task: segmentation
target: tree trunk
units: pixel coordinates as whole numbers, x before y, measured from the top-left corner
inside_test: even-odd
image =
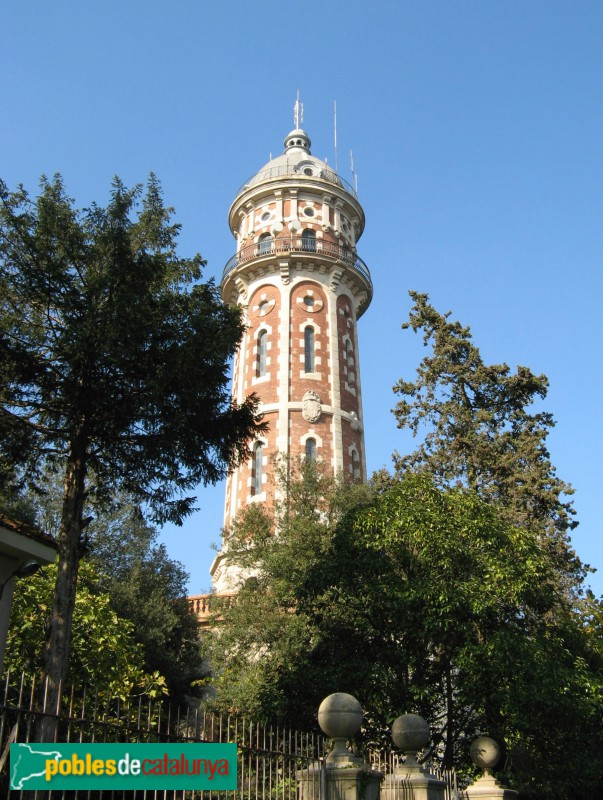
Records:
[[[46,640],[42,705],[42,711],[47,715],[56,715],[60,709],[60,701],[68,665],[79,564],[86,468],[85,454],[86,450],[82,437],[72,443],[65,471],[62,513],[58,542],[59,557],[57,578],[54,592],[53,609]],[[36,740],[42,742],[55,741],[59,721],[52,716],[42,716],[36,730]]]

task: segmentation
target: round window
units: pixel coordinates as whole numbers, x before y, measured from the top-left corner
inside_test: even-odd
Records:
[[[312,168],[306,167],[303,171],[305,175],[310,176],[314,175],[313,174]]]
[[[270,212],[267,211],[262,214],[261,219],[264,222],[269,220],[271,216]]]
[[[304,214],[309,217],[313,217],[315,212],[314,213],[314,209],[310,207],[305,207],[303,211]]]
[[[314,298],[310,295],[306,295],[304,298],[304,303],[306,307],[311,308],[314,306]]]

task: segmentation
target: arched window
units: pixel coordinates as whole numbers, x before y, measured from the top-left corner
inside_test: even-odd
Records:
[[[262,493],[262,481],[263,459],[263,446],[261,442],[256,442],[253,448],[251,485],[251,495],[256,496]]]
[[[311,326],[307,326],[304,330],[304,371],[307,373],[313,373],[315,370],[315,339],[314,328]]]
[[[256,373],[256,377],[262,377],[266,375],[267,355],[267,330],[263,330],[259,332],[257,339],[257,352]]]
[[[305,444],[305,452],[306,460],[313,462],[317,461],[316,460],[316,440],[312,438],[307,438]]]
[[[272,237],[269,233],[265,233],[260,236],[258,242],[260,255],[267,254],[271,252]]]
[[[316,231],[309,229],[305,229],[302,233],[302,248],[303,250],[315,252],[316,250]]]

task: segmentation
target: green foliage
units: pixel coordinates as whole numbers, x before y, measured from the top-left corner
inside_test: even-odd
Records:
[[[198,622],[187,601],[188,574],[180,563],[170,558],[164,545],[157,544],[158,532],[145,521],[137,506],[124,496],[116,494],[110,507],[88,504],[88,510],[94,513],[88,519],[84,534],[83,549],[86,561],[94,566],[95,582],[87,578],[86,585],[89,590],[108,597],[111,607],[120,619],[127,620],[132,624],[132,638],[143,647],[145,671],[158,672],[165,678],[171,702],[179,703],[196,693],[194,685],[205,675],[207,668],[202,653]],[[61,489],[57,474],[49,472],[44,475],[38,491],[21,494],[20,501],[30,512],[32,524],[52,535],[58,535],[61,518]]]
[[[125,699],[133,693],[143,693],[153,697],[162,696],[166,691],[165,680],[159,672],[146,671],[143,649],[133,636],[133,624],[117,615],[113,609],[109,595],[98,593],[99,575],[92,566],[84,562],[80,566],[80,578],[73,620],[72,643],[67,682],[77,690],[89,686]],[[50,565],[34,576],[18,583],[14,596],[4,666],[17,677],[22,671],[30,675],[40,674],[43,662],[45,634],[52,608],[52,601],[57,569],[56,565]]]
[[[594,787],[603,785],[603,758],[594,758],[585,770],[577,743],[586,732],[603,749],[602,711],[603,665],[598,647],[585,635],[584,617],[574,611],[557,585],[555,561],[530,529],[511,526],[497,510],[465,489],[438,490],[427,476],[408,475],[356,519],[355,527],[369,551],[386,552],[394,582],[386,590],[395,635],[411,644],[405,657],[412,677],[409,686],[413,707],[431,721],[434,746],[442,745],[445,764],[463,763],[471,737],[480,730],[494,736],[508,747],[507,775],[514,785],[523,784],[524,796],[553,797],[589,797]],[[563,765],[558,758],[564,749]]]
[[[128,495],[157,521],[181,521],[194,507],[192,491],[199,483],[216,482],[242,453],[247,440],[257,432],[254,397],[237,407],[230,402],[228,364],[243,331],[239,310],[224,306],[213,283],[199,283],[203,262],[199,256],[190,259],[177,257],[176,242],[179,226],[171,222],[171,209],[164,207],[158,180],[151,175],[144,196],[140,186],[130,190],[115,178],[108,206],[77,211],[59,179],[42,179],[40,195],[33,202],[21,186],[13,193],[0,182],[0,465],[7,465],[11,476],[31,485],[50,464],[63,475],[62,511],[58,535],[59,567],[46,646],[46,671],[54,697],[67,668],[79,560],[81,556],[87,502],[108,503],[118,490]],[[48,729],[39,732],[41,740],[54,734]]]
[[[531,529],[513,526],[497,509],[466,488],[441,490],[426,475],[408,474],[394,481],[379,480],[374,489],[330,485],[342,511],[331,517],[321,509],[325,477],[310,473],[307,481],[294,477],[276,520],[255,507],[237,522],[229,538],[229,554],[255,571],[231,606],[225,608],[213,652],[217,706],[311,727],[321,700],[332,691],[349,691],[359,699],[365,711],[364,741],[378,743],[388,738],[388,728],[395,716],[410,711],[422,714],[432,725],[432,751],[445,765],[470,770],[468,748],[476,733],[489,733],[507,747],[506,779],[523,786],[527,797],[586,797],[602,784],[603,757],[593,756],[586,770],[577,742],[586,730],[597,753],[603,753],[601,724],[603,675],[596,604],[589,619],[574,609],[558,586],[555,561]],[[575,749],[559,754],[563,740],[577,744]]]
[[[584,577],[584,567],[569,546],[566,532],[576,526],[572,504],[566,498],[573,493],[572,488],[557,477],[546,446],[546,438],[555,423],[550,412],[529,410],[534,403],[546,397],[549,383],[545,375],[534,375],[527,367],[519,366],[514,374],[506,364],[486,365],[473,341],[469,328],[449,320],[449,314],[440,314],[429,302],[428,295],[410,292],[414,305],[403,328],[422,332],[424,345],[432,349],[418,367],[415,382],[400,380],[393,389],[401,397],[393,410],[400,428],[409,428],[415,436],[425,430],[422,442],[412,454],[395,458],[397,474],[416,469],[430,473],[440,486],[464,485],[474,490],[483,499],[500,507],[512,523],[531,528],[544,537],[568,588],[574,588]]]
[[[0,453],[9,463],[27,467],[24,478],[37,473],[48,460],[64,464],[77,445],[95,479],[94,494],[109,497],[118,486],[149,506],[157,519],[180,521],[195,500],[182,494],[199,483],[221,479],[254,428],[254,400],[234,409],[230,401],[227,366],[242,332],[239,311],[224,306],[213,283],[199,283],[203,262],[199,256],[187,260],[176,256],[177,225],[170,222],[171,210],[163,205],[158,179],[151,175],[144,197],[139,186],[129,190],[116,178],[108,207],[94,205],[83,213],[75,210],[57,175],[52,182],[42,179],[40,196],[33,203],[21,186],[14,194],[0,183],[0,369],[1,383]]]
[[[213,683],[217,707],[252,714],[257,718],[286,722],[304,728],[314,727],[316,710],[323,697],[331,691],[345,691],[347,667],[333,656],[336,649],[327,642],[331,634],[324,629],[336,600],[324,586],[326,572],[333,566],[334,540],[338,520],[342,519],[349,508],[367,501],[368,491],[366,486],[344,484],[342,480],[331,477],[319,466],[306,462],[299,466],[284,464],[279,471],[281,500],[273,511],[254,505],[239,517],[225,538],[229,558],[253,575],[243,584],[235,602],[219,610],[224,617],[219,634],[213,638],[211,660],[215,675]],[[353,659],[356,639],[339,641]]]
[[[482,500],[494,505],[499,518],[511,523],[514,531],[502,555],[513,572],[494,570],[483,576],[487,586],[497,587],[491,632],[481,631],[472,652],[464,645],[454,659],[454,681],[465,693],[452,689],[457,708],[469,707],[476,718],[509,746],[508,774],[526,797],[589,797],[601,791],[603,764],[600,757],[589,759],[588,767],[574,754],[580,752],[580,741],[586,736],[602,750],[601,701],[602,680],[600,606],[593,597],[582,598],[582,582],[587,571],[570,546],[568,533],[576,526],[570,486],[558,478],[545,443],[554,421],[550,413],[537,410],[548,391],[548,380],[519,365],[514,374],[506,364],[485,365],[468,329],[433,308],[427,295],[410,292],[414,305],[403,327],[422,332],[424,345],[431,350],[419,365],[415,382],[400,381],[393,389],[401,397],[394,410],[398,425],[423,438],[413,454],[395,458],[398,477],[411,469],[430,475],[438,487],[469,486]],[[521,560],[527,582],[533,581],[532,597],[516,604],[515,620],[497,614],[505,609],[505,590],[521,588],[521,575],[512,559]],[[474,561],[475,553],[455,552],[455,560],[465,575],[465,566],[482,574]],[[452,617],[467,625],[460,608],[471,609],[471,598],[466,595]],[[490,693],[476,707],[484,680]],[[525,552],[521,542],[537,547],[536,554]],[[470,540],[462,542],[465,548],[476,547]],[[540,572],[539,564],[546,567],[547,577]],[[477,668],[476,656],[486,661]],[[471,587],[463,580],[463,593]]]
[[[35,505],[30,502],[28,498],[16,488],[16,482],[12,482],[5,473],[4,477],[8,479],[4,483],[0,477],[0,513],[12,520],[16,520],[31,525],[36,525],[36,514]]]
[[[120,617],[133,623],[132,636],[142,646],[146,670],[158,672],[165,677],[171,701],[179,703],[195,693],[194,685],[206,674],[206,665],[202,654],[198,622],[187,601],[187,574],[181,564],[169,558],[165,546],[156,544],[157,532],[145,522],[136,508],[127,504],[118,511],[98,515],[87,530],[89,557],[98,571],[100,587],[110,596],[112,607]]]

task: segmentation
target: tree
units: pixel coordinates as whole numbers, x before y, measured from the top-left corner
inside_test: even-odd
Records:
[[[136,656],[142,655],[142,666],[147,674],[161,674],[171,703],[180,704],[199,692],[197,685],[207,672],[206,660],[202,652],[198,620],[187,600],[187,574],[181,564],[169,558],[165,546],[157,544],[158,532],[145,521],[137,506],[118,493],[109,507],[88,506],[94,517],[86,528],[82,548],[83,556],[80,569],[85,569],[84,576],[79,576],[76,597],[76,610],[97,595],[101,606],[108,604],[107,611],[127,627],[129,644],[136,643]],[[61,494],[57,473],[46,473],[36,492],[25,492],[19,496],[17,507],[29,511],[30,523],[53,536],[58,536],[61,520]],[[38,593],[45,596],[35,606],[36,626],[32,625],[28,615],[13,614],[12,625],[13,640],[24,639],[28,655],[22,667],[31,673],[41,671],[40,652],[52,604],[47,603],[49,579],[47,574]],[[68,680],[78,685],[100,680],[102,689],[107,685],[98,663],[93,673],[86,668],[78,672],[80,661],[72,647]],[[78,649],[88,654],[107,647],[98,624],[90,625],[88,641],[80,623]],[[56,578],[56,569],[50,573]]]
[[[321,465],[306,461],[302,464],[285,464],[277,471],[280,501],[271,510],[255,504],[238,517],[225,535],[230,560],[241,566],[249,577],[241,585],[235,600],[218,609],[219,635],[212,637],[210,659],[214,675],[212,683],[216,706],[221,710],[239,711],[267,721],[284,723],[307,729],[315,727],[317,706],[329,692],[351,690],[355,684],[348,681],[350,661],[359,669],[356,648],[365,642],[360,635],[350,635],[353,627],[337,620],[345,609],[339,601],[340,587],[333,572],[345,571],[340,558],[335,557],[334,540],[337,523],[350,509],[366,502],[369,493],[366,486],[350,484],[327,474]],[[350,550],[350,569],[354,553]]]
[[[143,648],[145,668],[149,671],[157,671],[165,677],[171,701],[179,704],[198,692],[194,686],[208,671],[202,651],[198,620],[188,603],[186,586],[188,575],[181,564],[169,558],[165,546],[157,544],[157,531],[145,522],[137,508],[125,503],[120,511],[97,516],[89,529],[89,558],[99,572],[99,588],[110,597],[112,607],[120,618],[129,620],[133,624],[132,636]]]
[[[125,698],[136,692],[159,696],[166,691],[164,678],[159,672],[146,670],[143,649],[133,636],[133,624],[117,615],[112,608],[109,595],[98,593],[98,575],[91,565],[82,562],[73,620],[72,642],[66,681],[77,690],[87,686]],[[44,660],[45,629],[51,612],[57,569],[56,565],[49,565],[33,577],[21,582],[14,598],[5,659],[7,668],[18,681],[21,671],[29,676],[40,675]]]
[[[85,529],[81,549],[85,560],[95,567],[96,582],[88,582],[89,589],[110,598],[111,607],[117,616],[132,623],[132,637],[143,646],[145,667],[150,672],[159,671],[165,678],[172,702],[180,703],[197,692],[196,684],[207,672],[206,662],[202,653],[198,621],[187,600],[188,575],[182,565],[169,557],[165,545],[157,545],[158,531],[144,519],[138,506],[126,496],[117,492],[110,504],[101,506],[89,502],[90,522]],[[57,473],[47,472],[35,491],[24,492],[19,499],[23,506],[30,510],[31,524],[56,537],[60,529],[62,504],[61,489]]]
[[[397,474],[416,469],[430,473],[441,487],[463,484],[473,490],[482,498],[504,509],[510,522],[536,530],[557,559],[559,572],[568,589],[573,590],[581,583],[586,570],[569,545],[568,533],[578,524],[574,519],[575,511],[568,497],[574,492],[571,486],[559,479],[546,446],[546,438],[555,423],[550,412],[529,410],[535,402],[546,397],[549,383],[545,375],[534,375],[527,367],[519,366],[513,374],[507,364],[485,365],[468,327],[449,320],[450,312],[441,315],[429,302],[428,295],[410,291],[414,304],[404,328],[422,332],[424,345],[432,350],[420,363],[415,382],[399,380],[393,391],[401,397],[393,410],[399,427],[410,429],[415,437],[425,428],[424,439],[414,452],[405,456],[395,455]]]
[[[191,490],[198,484],[217,481],[242,452],[246,440],[257,431],[255,398],[237,407],[229,401],[227,364],[243,331],[239,312],[222,304],[213,283],[200,283],[202,258],[179,258],[175,249],[179,226],[171,222],[171,209],[164,206],[158,181],[151,175],[144,197],[140,186],[130,190],[115,178],[109,204],[77,212],[57,175],[52,182],[42,178],[40,196],[33,202],[21,186],[13,193],[0,184],[0,462],[18,466],[21,479],[32,483],[46,465],[58,466],[64,476],[57,580],[46,648],[46,671],[52,696],[66,673],[86,505],[93,498],[98,503],[108,502],[114,492],[121,489],[142,505],[156,522],[179,521],[194,508]]]
[[[325,485],[306,467],[309,482],[294,477],[284,498],[284,513],[277,510],[278,536],[274,536],[274,519],[255,506],[230,531],[229,553],[255,572],[231,605],[223,609],[219,635],[214,639],[215,701],[219,708],[242,711],[285,723],[312,727],[320,700],[333,691],[348,691],[359,699],[365,712],[364,743],[380,744],[389,738],[389,724],[399,713],[419,712],[431,723],[433,755],[462,771],[471,769],[468,748],[476,733],[489,733],[507,747],[506,777],[530,796],[558,798],[595,796],[603,781],[601,714],[603,710],[603,665],[594,622],[587,633],[582,616],[576,615],[557,583],[555,562],[531,529],[512,525],[503,513],[465,487],[439,489],[429,476],[409,473],[394,481],[379,481],[370,494],[350,495],[346,486],[331,486],[335,505],[324,499]],[[590,738],[593,754],[586,770],[577,741],[582,734]],[[572,744],[560,760],[563,739]]]
[[[445,766],[467,766],[468,745],[476,733],[488,733],[505,745],[507,752],[506,773],[512,785],[521,786],[524,797],[590,798],[603,789],[603,727],[603,662],[598,637],[587,634],[584,615],[578,614],[557,581],[557,562],[530,528],[511,525],[506,514],[464,487],[442,490],[434,485],[430,476],[408,473],[357,517],[353,530],[369,552],[377,551],[388,560],[390,580],[385,583],[390,619],[395,622],[391,637],[406,642],[411,704],[431,722],[434,746],[441,749]],[[588,740],[596,753],[585,766],[578,742]]]

